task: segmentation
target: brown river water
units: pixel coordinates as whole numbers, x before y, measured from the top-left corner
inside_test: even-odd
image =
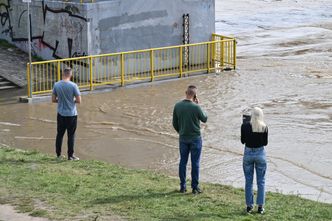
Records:
[[[190,84],[198,85],[200,102],[209,115],[208,123],[202,125],[203,143],[203,154],[201,162],[201,179],[205,181],[243,187],[244,183],[242,164],[243,147],[240,142],[240,129],[243,113],[255,105],[263,108],[269,129],[269,144],[266,148],[268,159],[267,190],[298,195],[315,200],[332,203],[332,39],[332,2],[328,0],[305,0],[301,1],[289,0],[236,0],[232,1],[216,0],[216,25],[218,33],[237,36],[238,42],[238,69],[234,72],[226,72],[126,88],[119,88],[110,92],[87,94],[83,95],[83,102],[78,108],[79,116],[76,146],[76,154],[83,159],[97,159],[135,168],[144,168],[160,171],[172,175],[177,175],[178,161],[178,138],[171,124],[173,105],[184,96],[185,87]],[[45,102],[34,104],[7,104],[0,104],[0,144],[15,147],[40,150],[47,153],[54,153],[54,147],[56,127],[56,105]],[[0,99],[2,99],[12,92],[1,92]],[[64,154],[67,147],[64,142]]]

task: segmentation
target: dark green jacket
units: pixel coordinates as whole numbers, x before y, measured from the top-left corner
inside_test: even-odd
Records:
[[[180,138],[187,139],[192,139],[197,138],[201,136],[200,129],[200,121],[205,122],[203,123],[207,122],[207,118],[208,118],[206,114],[201,108],[199,105],[191,101],[187,100],[182,100],[175,105],[173,112],[173,126],[175,130],[179,133],[180,137]]]

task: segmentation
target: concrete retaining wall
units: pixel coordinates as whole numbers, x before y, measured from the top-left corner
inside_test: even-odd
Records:
[[[95,54],[133,50],[174,45],[179,45],[183,43],[183,14],[190,14],[190,43],[206,41],[210,40],[212,34],[215,30],[215,0],[118,0],[112,0],[99,3],[96,5],[88,5],[88,17],[91,18],[91,47],[89,51]]]
[[[70,3],[50,1],[33,1],[31,8],[32,49],[34,54],[46,59],[64,58],[132,50],[183,44],[183,36],[182,15],[188,13],[190,17],[190,42],[192,43],[210,40],[212,34],[215,30],[215,0],[110,0],[93,3]],[[0,38],[5,39],[16,45],[23,50],[27,52],[27,17],[26,4],[19,0],[0,0]]]
[[[31,5],[31,36],[33,40],[32,45],[33,54],[41,57],[45,59],[50,59],[72,57],[88,54],[87,39],[88,28],[86,14],[86,6],[79,4],[67,4],[62,2],[42,1],[34,1]],[[21,0],[0,0],[0,38],[5,39],[14,44],[26,52],[28,50],[27,23],[27,4],[22,2]]]

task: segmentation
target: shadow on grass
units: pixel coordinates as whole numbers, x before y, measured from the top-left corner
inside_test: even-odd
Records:
[[[164,200],[164,199],[170,201],[170,199],[175,203],[171,205],[177,210],[183,210],[183,212],[169,211],[165,211],[164,214],[159,214],[158,216],[160,220],[216,220],[231,219],[237,217],[246,218],[247,216],[244,210],[239,209],[231,206],[226,206],[218,209],[218,207],[213,209],[209,208],[204,208],[205,210],[200,210],[199,206],[193,202],[188,202],[188,204],[182,207],[183,201],[179,200],[182,198],[188,198],[188,199],[197,197],[197,201],[198,200],[206,195],[204,193],[199,195],[194,195],[190,193],[183,194],[176,190],[166,192],[147,192],[144,194],[137,194],[121,195],[115,196],[96,199],[90,202],[91,205],[99,204],[114,204],[130,202],[129,203],[136,201],[137,202],[146,202],[151,199],[156,199],[158,203]],[[192,207],[187,205],[192,203]],[[188,215],[188,210],[192,210],[189,211],[190,215]],[[167,208],[171,210],[171,206]],[[152,207],[149,209],[154,210]],[[146,205],[149,207],[149,203]]]
[[[188,194],[183,194],[178,191],[174,190],[175,191],[163,192],[146,192],[146,194],[128,195],[122,195],[110,197],[102,198],[97,199],[92,201],[91,204],[113,204],[120,203],[125,201],[129,201],[143,199],[163,198],[168,197],[177,197],[186,195]]]
[[[27,152],[28,153],[24,153],[24,155],[18,156],[14,158],[15,157],[8,158],[4,157],[0,157],[0,164],[10,164],[14,165],[33,164],[60,164],[68,162],[69,161],[64,159],[62,160],[57,160],[55,156],[53,160],[53,158],[47,157],[40,159],[27,159],[27,156],[33,155],[33,153]]]
[[[59,161],[56,156],[52,157],[48,155],[41,154],[39,151],[35,150],[23,150],[11,148],[3,147],[0,146],[0,150],[5,154],[7,153],[14,154],[14,157],[13,155],[7,158],[7,157],[3,155],[1,157],[1,151],[0,153],[0,163],[36,163],[51,164],[55,164],[69,162],[65,156],[63,156]]]
[[[216,211],[217,212],[210,212],[206,213],[202,212],[195,213],[194,215],[185,215],[182,213],[173,213],[172,215],[168,216],[161,217],[160,220],[179,220],[183,221],[202,220],[226,220],[224,219],[231,220],[236,220],[249,221],[253,220],[252,217],[248,217],[248,215],[241,212],[241,211],[238,213],[227,213],[221,214]]]

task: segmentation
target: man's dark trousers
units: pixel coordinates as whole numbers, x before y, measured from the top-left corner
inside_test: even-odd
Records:
[[[77,116],[61,116],[59,113],[57,116],[57,127],[56,146],[56,152],[57,156],[61,156],[61,148],[64,134],[67,129],[68,143],[68,157],[69,157],[73,156],[74,150],[75,133],[77,126]]]
[[[191,185],[192,189],[194,189],[198,188],[199,182],[199,173],[200,159],[202,148],[202,141],[201,137],[197,137],[199,138],[187,139],[180,138],[179,142],[180,144],[180,158],[181,156],[179,167],[179,175],[181,183],[180,182],[181,189],[186,189],[186,168],[188,160],[189,154],[191,155],[191,162],[192,166],[191,175],[192,181]]]

